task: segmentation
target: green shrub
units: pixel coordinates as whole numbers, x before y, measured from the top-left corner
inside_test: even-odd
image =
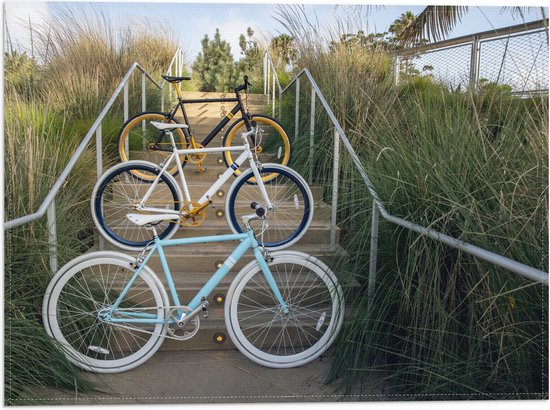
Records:
[[[548,98],[519,99],[508,95],[503,87],[486,87],[481,93],[453,92],[427,78],[411,79],[396,88],[388,54],[334,45],[329,51],[309,42],[300,46],[297,68],[308,67],[359,156],[378,193],[390,213],[546,271],[548,267],[547,202],[548,160]],[[373,299],[367,299],[366,288],[349,294],[349,317],[335,347],[331,380],[338,379],[347,393],[356,385],[365,393],[375,380],[399,397],[430,399],[455,398],[543,398],[547,391],[547,348],[548,301],[546,287],[382,220],[379,233],[377,287]],[[343,147],[340,162],[339,212],[340,244],[348,251],[339,268],[340,275],[351,272],[359,283],[367,283],[372,201],[363,180]],[[333,128],[325,114],[317,114],[313,152],[309,147],[309,87],[302,82],[300,138],[295,142],[293,165],[306,175],[312,165],[315,184],[325,184],[325,203],[330,200],[332,173]],[[294,131],[293,91],[283,101],[285,126]],[[313,38],[299,33],[291,33],[297,38]]]

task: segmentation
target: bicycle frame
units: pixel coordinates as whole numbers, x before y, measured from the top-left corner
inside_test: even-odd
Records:
[[[171,163],[175,160],[177,164],[185,201],[189,204],[189,209],[192,209],[190,193],[186,181],[180,156],[185,155],[201,153],[208,153],[232,151],[242,152],[234,162],[231,167],[227,168],[214,184],[206,191],[198,201],[201,207],[211,203],[211,199],[219,189],[231,176],[240,166],[247,159],[257,182],[257,185],[268,209],[272,209],[272,205],[268,196],[257,166],[255,162],[247,139],[243,137],[243,145],[232,147],[198,148],[194,149],[177,149],[172,132],[167,131],[173,148],[172,153],[168,158],[161,166],[161,171],[143,197],[137,207],[137,210],[142,211],[177,214],[178,211],[146,207],[144,205],[147,201],[158,183],[163,172],[168,172],[167,170]]]
[[[145,323],[149,324],[164,323],[167,319],[159,319],[157,314],[142,312],[124,311],[125,319],[117,318],[113,316],[134,282],[155,252],[158,253],[168,286],[175,307],[182,306],[169,268],[163,248],[172,246],[233,241],[241,241],[222,265],[210,278],[186,306],[194,310],[198,309],[201,305],[233,267],[248,250],[252,248],[257,262],[263,273],[277,300],[281,305],[283,313],[288,313],[288,308],[278,288],[271,272],[261,252],[253,232],[250,228],[246,233],[165,240],[161,240],[155,235],[154,243],[148,253],[135,271],[133,275],[114,303],[110,306],[109,310],[102,314],[102,319],[108,322],[117,323]],[[186,313],[178,308],[178,315],[183,319]],[[169,319],[168,323],[174,320]]]
[[[235,102],[237,103],[229,113],[223,117],[213,130],[210,132],[200,144],[205,147],[209,144],[228,122],[240,111],[246,125],[248,132],[251,128],[251,126],[248,115],[243,108],[242,100],[239,93],[236,91],[236,97],[228,98],[196,99],[183,99],[178,87],[174,85],[178,98],[178,102],[170,113],[170,118],[174,118],[178,109],[181,109],[185,123],[188,127],[188,130],[183,130],[184,134],[188,140],[187,142],[193,142],[194,140],[192,129],[184,106],[186,104],[210,103],[223,102]],[[157,142],[160,143],[163,136],[161,133]]]

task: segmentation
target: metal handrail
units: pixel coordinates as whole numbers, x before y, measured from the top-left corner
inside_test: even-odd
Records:
[[[102,173],[102,139],[101,124],[117,98],[124,91],[124,121],[128,120],[128,82],[134,72],[138,69],[142,74],[142,110],[145,111],[146,107],[146,78],[161,91],[161,103],[163,106],[164,98],[164,92],[165,80],[159,85],[151,76],[147,71],[136,62],[134,62],[126,73],[117,87],[94,122],[71,158],[57,179],[37,210],[33,213],[4,222],[4,230],[11,229],[41,218],[47,213],[50,250],[50,264],[53,272],[57,272],[57,240],[55,214],[55,198],[67,178],[75,165],[80,158],[95,133],[96,137],[97,165],[97,177],[99,178]],[[167,72],[172,72],[174,63],[179,74],[183,67],[183,57],[182,50],[178,48],[172,59],[168,68]]]
[[[275,117],[275,97],[276,93],[275,86],[276,84],[279,92],[279,110],[278,114],[279,120],[281,119],[282,99],[283,91],[277,75],[275,66],[270,55],[267,51],[264,54],[263,62],[264,78],[264,94],[267,94],[269,101],[271,92],[272,96],[272,116]],[[269,77],[271,73],[273,81],[272,82],[273,86],[270,91]]]
[[[335,159],[335,165],[333,187],[331,229],[335,230],[336,216],[337,195],[339,154],[338,146],[341,141],[351,157],[369,192],[373,199],[373,210],[369,275],[369,293],[373,293],[376,270],[378,231],[378,212],[386,220],[395,224],[429,237],[466,253],[473,255],[491,263],[548,286],[550,281],[548,273],[479,247],[442,233],[430,228],[419,225],[390,214],[384,206],[360,160],[323,95],[319,87],[308,69],[304,68],[297,74],[281,92],[281,96],[295,83],[299,86],[299,78],[305,75],[312,87],[312,118],[314,114],[315,97],[318,98],[335,129],[334,135]],[[298,105],[296,115],[298,117]]]

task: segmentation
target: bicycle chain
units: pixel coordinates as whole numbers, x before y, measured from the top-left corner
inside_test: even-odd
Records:
[[[135,331],[162,337],[167,339],[171,339],[181,341],[185,339],[178,337],[169,336],[167,332],[164,335],[142,329],[136,328],[131,327],[116,323],[109,323],[110,325],[121,328]],[[161,309],[165,310],[168,309],[172,310],[176,309],[185,308],[185,306],[170,306],[162,308],[125,308],[124,311],[137,311],[144,310]],[[197,320],[197,328],[201,327],[200,326],[200,321],[198,317],[193,318]],[[108,323],[104,321],[100,321],[103,323]]]

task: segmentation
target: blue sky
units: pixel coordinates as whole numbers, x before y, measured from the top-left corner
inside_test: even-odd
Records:
[[[60,7],[100,10],[107,14],[112,20],[114,25],[147,18],[153,31],[158,27],[165,27],[175,35],[188,57],[188,62],[192,62],[200,49],[200,41],[205,33],[212,37],[216,28],[220,29],[222,37],[230,42],[234,57],[239,58],[238,37],[249,26],[253,28],[258,39],[262,40],[286,31],[284,27],[275,19],[278,5],[255,2],[251,4],[221,3],[202,4],[198,3],[134,2],[110,3],[101,1],[92,3],[76,2],[40,2],[18,1],[5,3],[7,25],[13,42],[24,48],[29,46],[29,37],[28,20],[33,23],[54,18]],[[478,7],[470,4],[470,10],[465,20],[456,27],[451,36],[454,37],[521,23],[521,18],[514,19],[509,12],[502,13],[500,6],[490,6]],[[410,10],[417,14],[422,10],[424,6],[407,5],[393,5],[386,1],[384,6],[361,7],[362,29],[367,32],[378,32],[387,30],[388,26],[403,12]],[[327,4],[305,4],[307,15],[318,20],[322,26],[334,26],[335,15],[343,17],[350,13],[350,5],[335,6],[327,1],[319,0],[315,2]],[[527,16],[527,21],[541,19],[541,13],[536,11]],[[502,1],[498,4],[506,4]]]

